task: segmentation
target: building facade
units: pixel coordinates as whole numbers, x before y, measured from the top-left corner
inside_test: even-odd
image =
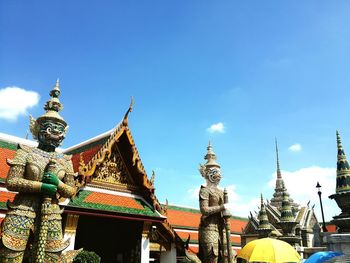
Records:
[[[102,258],[102,262],[190,262],[187,255],[195,255],[198,250],[198,228],[200,216],[199,210],[161,204],[155,195],[154,180],[154,174],[150,178],[146,173],[128,125],[128,116],[132,108],[132,103],[122,120],[114,129],[71,147],[64,149],[57,149],[62,153],[70,155],[76,175],[77,194],[72,199],[60,199],[60,206],[64,208],[63,219],[63,226],[65,238],[70,238],[69,250],[84,248],[86,250],[95,252]],[[0,223],[5,217],[7,209],[7,202],[13,200],[16,193],[6,190],[6,179],[9,169],[6,161],[13,158],[19,145],[34,147],[38,146],[36,142],[0,133]],[[243,218],[231,217],[231,239],[234,250],[240,250],[240,234],[247,221]]]

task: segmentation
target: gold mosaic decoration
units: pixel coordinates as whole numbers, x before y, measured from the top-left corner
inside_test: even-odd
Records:
[[[105,158],[105,160],[98,166],[92,179],[92,183],[100,183],[117,186],[117,187],[128,188],[129,184],[133,185],[131,178],[128,173],[127,169],[120,155],[112,152],[110,156]]]

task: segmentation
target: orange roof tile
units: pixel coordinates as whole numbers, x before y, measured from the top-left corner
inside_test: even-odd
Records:
[[[241,233],[242,231],[242,229],[244,229],[248,222],[249,221],[238,220],[234,218],[231,218],[230,223],[231,223],[230,226],[232,232],[236,232]]]
[[[192,227],[196,228],[199,226],[201,214],[185,211],[176,210],[168,209],[167,212],[168,221],[171,225],[176,226]]]
[[[176,231],[175,229],[175,231],[181,239],[186,240],[187,240],[187,239],[190,234],[190,240],[197,241],[198,241],[198,232],[194,233],[195,232],[190,232]]]
[[[168,221],[171,225],[176,226],[189,227],[198,228],[200,221],[200,219],[201,215],[199,211],[197,212],[184,211],[182,210],[168,209],[167,213]],[[244,219],[240,220],[235,218],[231,218],[231,232],[235,232],[240,233],[242,232],[242,228],[244,228],[248,222]]]
[[[73,154],[72,159],[73,167],[75,172],[78,172],[80,159],[80,155],[82,155],[83,159],[85,164],[89,162],[92,158],[98,151],[102,146],[102,143],[101,145],[97,145],[89,149],[84,150],[84,151]]]
[[[84,200],[84,202],[91,203],[96,203],[106,205],[117,206],[130,208],[139,209],[144,209],[141,205],[132,198],[130,197],[121,196],[102,193],[94,192],[91,193],[91,194],[87,196]]]
[[[8,171],[9,171],[9,167],[6,162],[7,159],[12,159],[14,156],[16,151],[14,150],[4,148],[0,148],[0,178],[2,179],[6,179]]]
[[[14,198],[16,194],[12,192],[4,192],[0,191],[1,195],[0,196],[0,202],[7,202],[8,200],[13,201]]]
[[[327,225],[326,224],[326,228],[328,232],[337,232],[336,227],[335,225],[331,224]]]

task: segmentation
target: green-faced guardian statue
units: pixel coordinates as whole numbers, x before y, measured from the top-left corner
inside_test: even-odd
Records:
[[[62,142],[65,137],[68,126],[64,119],[58,113],[63,107],[58,98],[60,93],[58,80],[50,93],[51,99],[47,101],[44,108],[46,112],[36,120],[31,117],[30,128],[34,139],[38,140],[38,148],[23,145],[19,145],[14,158],[8,161],[10,168],[6,182],[7,190],[18,192],[13,201],[8,203],[8,211],[3,222],[0,247],[1,262],[57,262],[62,251],[69,245],[69,241],[63,241],[61,211],[58,202],[58,198],[71,198],[77,192],[74,183],[74,172],[70,156],[58,153],[55,150]]]

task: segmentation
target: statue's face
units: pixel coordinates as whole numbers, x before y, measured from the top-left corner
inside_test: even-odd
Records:
[[[39,143],[52,147],[58,147],[62,142],[65,137],[65,127],[62,123],[52,120],[44,120],[40,122],[38,136]]]
[[[220,184],[219,183],[221,179],[221,172],[219,168],[215,167],[211,168],[208,168],[207,171],[207,180],[208,180],[212,183],[216,184]]]

